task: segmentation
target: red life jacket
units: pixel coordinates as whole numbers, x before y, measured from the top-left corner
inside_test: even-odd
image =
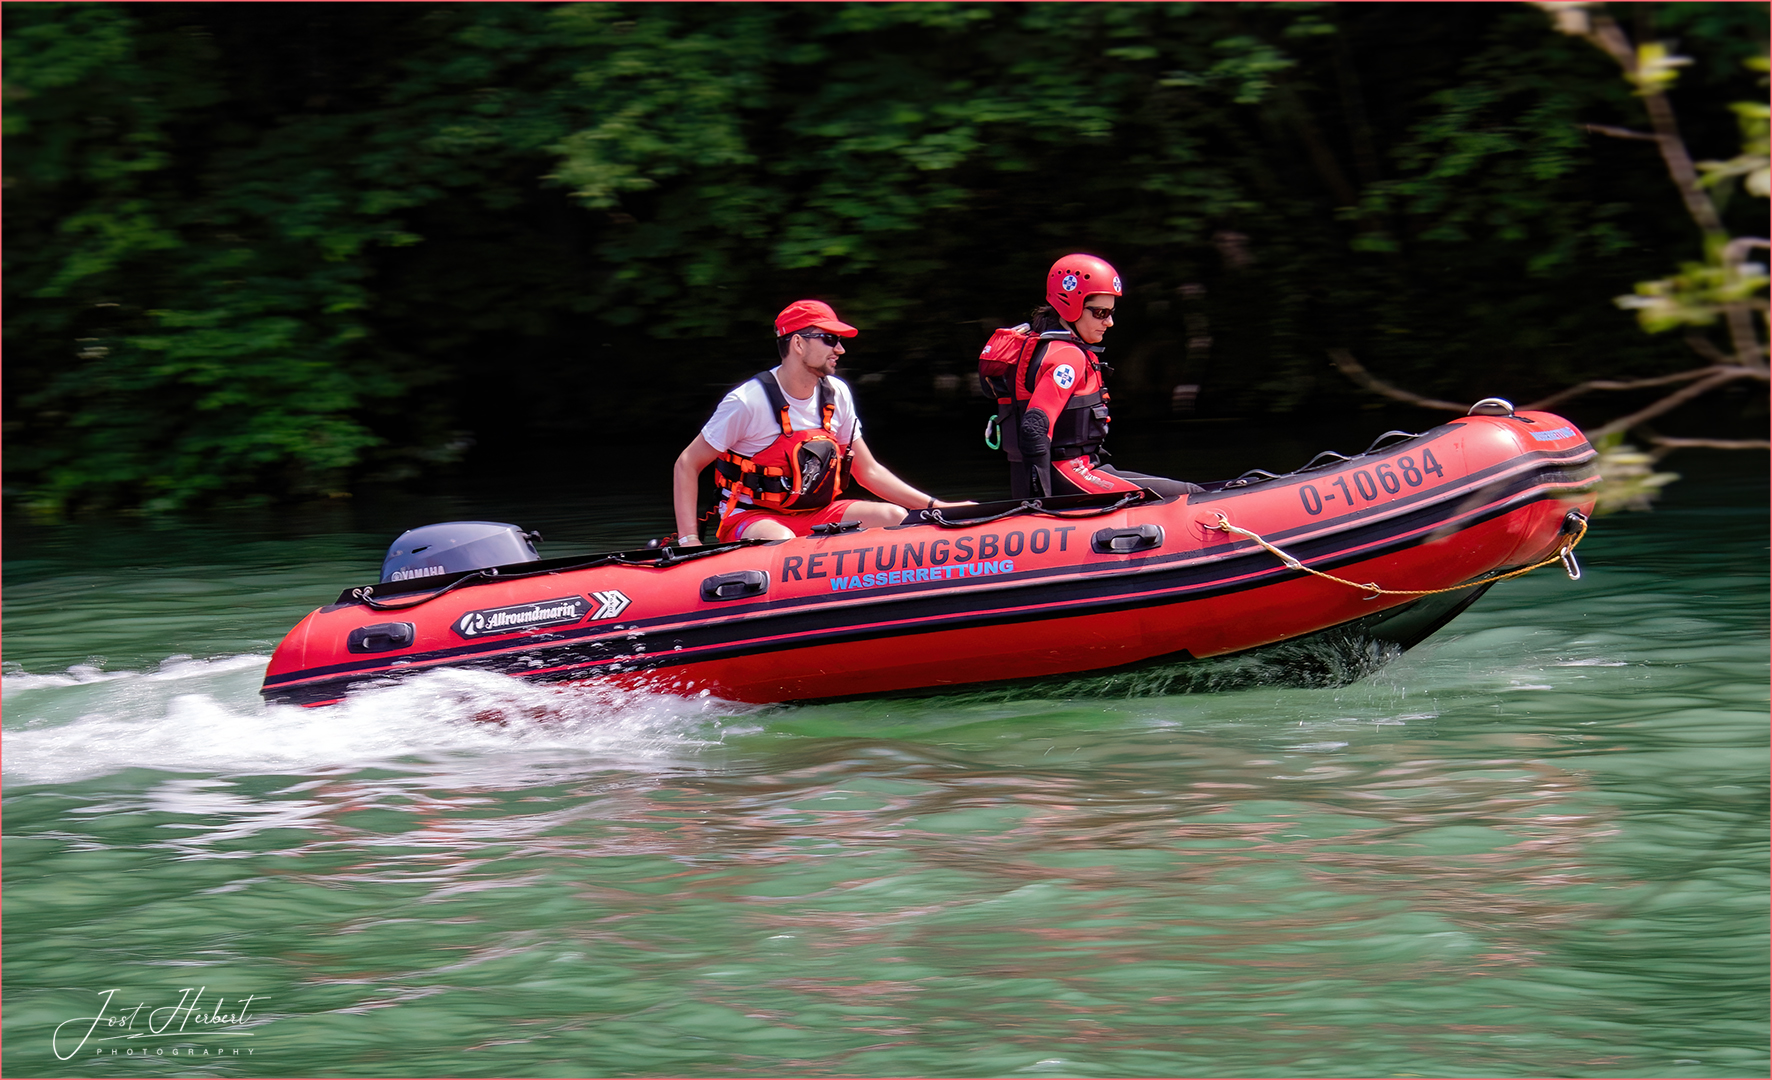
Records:
[[[993,425],[1010,462],[1022,462],[1018,438],[1022,417],[1035,389],[1044,356],[1053,343],[1067,343],[1082,351],[1090,366],[1105,377],[1113,370],[1098,360],[1099,346],[1091,346],[1066,330],[1052,330],[1039,335],[1032,334],[1029,324],[996,330],[979,357],[979,378],[987,395],[997,398],[998,412]],[[1051,461],[1100,454],[1109,421],[1107,403],[1110,399],[1104,383],[1095,392],[1071,395],[1050,431]],[[991,425],[987,425],[987,445],[991,445]]]
[[[729,512],[743,496],[754,505],[768,509],[803,511],[818,509],[830,504],[841,491],[851,458],[849,444],[836,438],[835,394],[827,379],[819,379],[816,402],[821,427],[795,431],[789,417],[789,404],[772,370],[753,377],[761,386],[780,425],[782,433],[769,445],[749,458],[730,450],[717,455],[714,465],[719,485],[728,491],[721,516]]]

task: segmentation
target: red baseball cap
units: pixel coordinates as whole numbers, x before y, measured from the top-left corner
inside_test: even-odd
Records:
[[[842,337],[854,337],[859,333],[858,329],[839,320],[831,306],[821,301],[807,299],[793,302],[777,316],[774,322],[775,336],[781,337],[809,327],[814,327],[835,333]]]

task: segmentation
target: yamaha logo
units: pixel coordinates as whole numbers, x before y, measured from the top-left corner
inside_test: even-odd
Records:
[[[395,570],[387,580],[394,581],[402,581],[422,577],[439,575],[448,572],[442,565],[427,565],[419,567]]]

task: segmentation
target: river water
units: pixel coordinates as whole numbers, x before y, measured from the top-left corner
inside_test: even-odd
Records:
[[[1601,518],[1582,547],[1583,581],[1548,570],[1497,587],[1441,633],[1402,657],[1267,655],[1138,685],[1087,681],[1021,694],[761,708],[447,672],[317,710],[262,706],[256,691],[270,647],[307,609],[372,576],[393,534],[429,520],[490,517],[545,528],[548,556],[627,545],[666,526],[659,505],[511,490],[165,525],[8,526],[4,690],[4,1072],[10,1076],[648,1076],[1763,1076],[1768,1075],[1768,540],[1765,472],[1722,456],[1692,455],[1655,512]]]

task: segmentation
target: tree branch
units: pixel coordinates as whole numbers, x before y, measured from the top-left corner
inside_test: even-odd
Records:
[[[1362,387],[1375,393],[1421,407],[1464,414],[1468,412],[1468,405],[1424,397],[1393,386],[1376,378],[1345,349],[1331,348],[1328,353],[1333,363],[1346,377]]]
[[[1604,13],[1596,12],[1591,15],[1591,29],[1586,35],[1591,42],[1612,56],[1633,82],[1638,82],[1641,97],[1655,132],[1655,137],[1665,164],[1694,222],[1709,236],[1722,237],[1726,232],[1713,202],[1704,188],[1680,132],[1675,114],[1665,94],[1654,85],[1638,81],[1637,51],[1617,23]]]
[[[1652,418],[1663,414],[1711,390],[1743,377],[1765,378],[1753,368],[1729,367],[1671,394],[1636,412],[1610,422],[1586,433],[1590,441],[1626,431]]]
[[[1728,366],[1732,364],[1733,358],[1719,349],[1707,338],[1697,332],[1689,332],[1684,339],[1689,346],[1701,356],[1716,365]]]
[[[1556,404],[1592,390],[1632,390],[1683,382],[1710,376],[1726,371],[1735,373],[1733,377],[1749,377],[1767,381],[1768,375],[1758,369],[1744,368],[1728,363],[1728,357],[1718,352],[1725,362],[1714,366],[1661,376],[1632,380],[1590,380],[1557,392],[1545,398],[1521,407],[1528,409],[1547,409]]]
[[[1660,138],[1656,135],[1608,125],[1594,124],[1584,124],[1580,125],[1583,130],[1616,138],[1658,142]]]
[[[1754,329],[1751,311],[1755,305],[1736,303],[1724,306],[1725,320],[1738,353],[1737,363],[1765,366],[1765,350],[1759,345],[1759,338]],[[1723,264],[1737,273],[1751,250],[1772,250],[1772,245],[1766,238],[1738,237],[1725,244],[1720,256]],[[1763,300],[1756,306],[1764,308]]]
[[[1765,238],[1753,237],[1739,237],[1730,241],[1723,250],[1722,259],[1727,264],[1738,264],[1745,259],[1748,252],[1755,249],[1772,250],[1772,242]]]
[[[1732,450],[1772,449],[1772,441],[1764,440],[1733,440],[1677,437],[1668,437],[1648,432],[1642,432],[1642,438],[1658,447],[1669,449],[1686,448],[1706,448]]]
[[[1726,241],[1728,234],[1716,206],[1704,186],[1680,132],[1675,112],[1664,90],[1672,76],[1658,69],[1643,73],[1639,50],[1616,22],[1604,12],[1571,5],[1539,3],[1552,16],[1559,31],[1582,37],[1613,58],[1637,89],[1654,131],[1653,140],[1692,220],[1711,243]],[[1763,365],[1765,353],[1752,320],[1750,304],[1733,303],[1723,305],[1723,315],[1739,366]],[[1589,124],[1590,130],[1630,137],[1643,137],[1627,131]],[[1658,63],[1669,66],[1685,60],[1658,53]],[[1732,244],[1725,249],[1725,266],[1729,255]],[[1743,252],[1734,257],[1738,264]]]

